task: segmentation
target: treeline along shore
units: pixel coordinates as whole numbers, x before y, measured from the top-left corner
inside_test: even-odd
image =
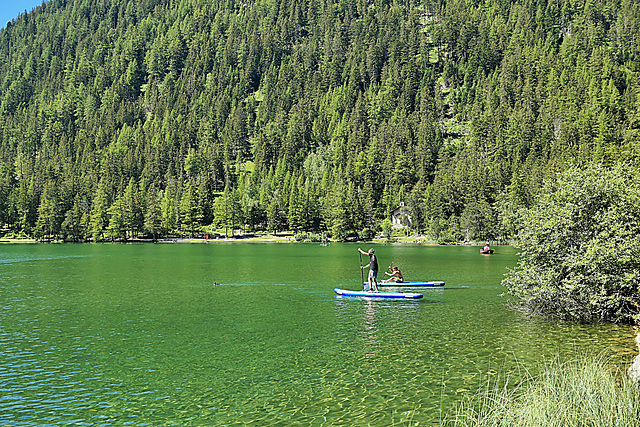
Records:
[[[171,238],[182,235],[229,233],[229,229],[322,233],[335,240],[376,235],[403,211],[412,233],[424,233],[437,242],[514,238],[521,225],[522,213],[533,206],[545,182],[572,165],[636,163],[640,152],[639,44],[640,6],[631,0],[401,1],[342,2],[330,0],[255,1],[51,0],[10,22],[0,32],[0,231],[7,237],[98,241],[129,238]]]

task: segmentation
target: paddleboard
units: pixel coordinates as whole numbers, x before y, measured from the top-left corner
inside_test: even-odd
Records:
[[[420,282],[400,282],[402,283],[393,282],[383,283],[379,282],[378,285],[380,287],[440,287],[445,286],[445,281],[422,281]],[[364,284],[368,284],[365,281]]]
[[[406,298],[415,299],[422,298],[424,294],[417,293],[395,292],[379,292],[357,291],[353,291],[336,288],[333,289],[335,293],[342,296],[355,297],[380,298]]]

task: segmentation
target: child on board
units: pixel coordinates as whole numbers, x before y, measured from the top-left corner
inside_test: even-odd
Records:
[[[401,272],[397,266],[393,266],[392,269],[391,273],[389,273],[385,271],[385,275],[390,276],[388,279],[382,281],[382,283],[388,283],[392,281],[398,283],[403,283],[403,276]]]

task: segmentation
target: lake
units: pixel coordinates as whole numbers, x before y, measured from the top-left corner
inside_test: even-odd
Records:
[[[0,425],[280,425],[435,425],[455,404],[505,370],[529,369],[533,374],[545,358],[606,351],[618,364],[629,364],[637,352],[631,327],[616,325],[583,325],[530,319],[507,308],[500,281],[506,270],[516,265],[516,249],[499,245],[492,256],[480,255],[478,247],[363,244],[298,244],[213,242],[205,243],[113,244],[0,244]],[[400,267],[406,280],[445,280],[445,288],[422,289],[423,300],[371,300],[336,297],[332,288],[361,289],[359,248],[375,247],[381,269],[392,263]]]

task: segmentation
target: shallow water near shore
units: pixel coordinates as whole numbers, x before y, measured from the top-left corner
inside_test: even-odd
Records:
[[[497,372],[518,367],[536,373],[538,362],[558,354],[571,357],[581,352],[607,352],[615,363],[630,364],[636,351],[632,330],[628,326],[557,323],[527,318],[506,308],[500,281],[504,273],[516,263],[516,249],[498,246],[494,255],[480,256],[478,247],[446,247],[411,244],[393,245],[359,245],[364,249],[375,246],[381,266],[400,265],[406,280],[445,280],[445,288],[421,289],[424,299],[379,301],[335,297],[332,288],[361,289],[360,261],[356,244],[333,244],[215,243],[205,244],[2,244],[0,253],[0,425],[287,425],[405,425],[411,422],[434,426],[464,396],[474,392]]]

